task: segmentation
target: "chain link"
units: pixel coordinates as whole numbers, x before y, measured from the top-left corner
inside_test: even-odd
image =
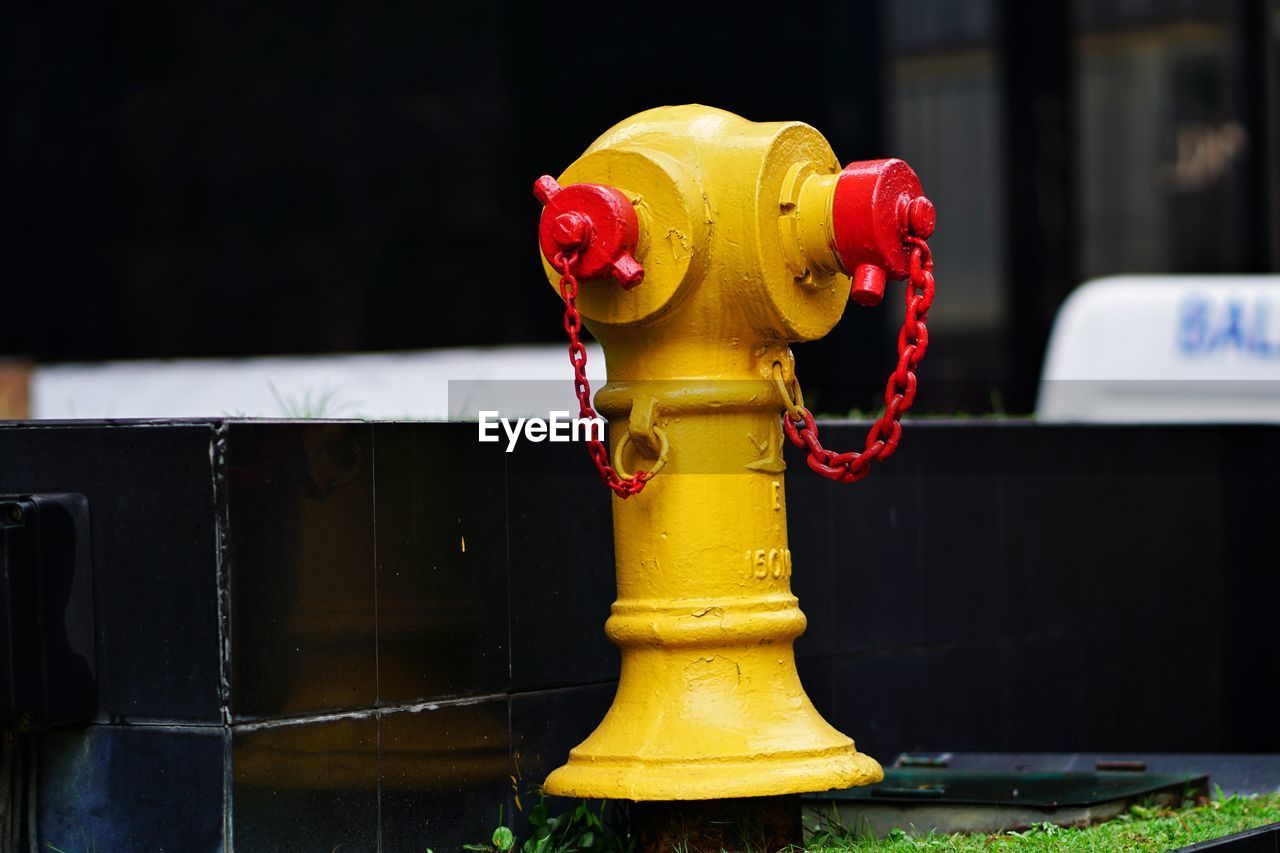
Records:
[[[873,461],[886,459],[896,451],[901,438],[901,417],[914,403],[917,387],[916,369],[925,355],[928,344],[926,321],[935,291],[932,256],[925,239],[907,235],[906,240],[911,245],[910,270],[905,295],[906,315],[897,340],[898,361],[885,386],[885,411],[868,432],[863,451],[837,452],[823,448],[819,440],[817,427],[811,412],[804,406],[797,379],[795,402],[783,381],[780,364],[774,364],[775,382],[786,405],[783,421],[784,431],[793,445],[808,450],[807,463],[811,469],[825,477],[850,484],[867,476]]]
[[[591,402],[591,391],[586,373],[587,353],[579,338],[583,323],[576,305],[579,283],[572,270],[578,259],[577,251],[556,254],[551,263],[561,275],[559,286],[565,304],[564,327],[569,339],[569,360],[574,370],[574,390],[580,406],[580,417],[585,418],[600,418]],[[621,498],[625,499],[640,492],[648,482],[666,462],[666,441],[663,441],[664,451],[656,462],[652,471],[638,470],[631,476],[624,476],[610,463],[607,450],[602,441],[590,437],[587,442],[588,453],[595,465],[603,482]]]
[[[794,400],[781,376],[781,364],[775,364],[774,379],[786,407],[783,422],[784,432],[794,445],[808,451],[808,467],[823,476],[844,483],[853,483],[868,475],[872,461],[887,459],[896,451],[902,437],[901,418],[913,405],[917,389],[916,369],[925,356],[928,346],[927,315],[935,294],[932,254],[924,238],[909,235],[906,239],[911,246],[909,277],[905,291],[906,312],[897,340],[898,363],[885,384],[885,410],[868,431],[863,451],[836,452],[822,447],[813,415],[804,405],[797,379]],[[569,339],[568,356],[574,371],[574,387],[582,418],[600,418],[591,403],[591,390],[586,374],[586,350],[580,339],[582,320],[576,305],[579,283],[572,269],[579,255],[574,251],[557,254],[551,263],[561,274],[559,286],[565,302],[564,327]],[[630,476],[623,476],[610,462],[603,442],[594,438],[587,440],[589,454],[604,483],[623,499],[639,493],[666,461],[665,451],[657,460],[652,471],[639,470]]]

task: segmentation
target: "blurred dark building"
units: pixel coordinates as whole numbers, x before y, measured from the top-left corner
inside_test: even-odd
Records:
[[[800,118],[820,128],[845,161],[894,154],[912,162],[941,213],[935,245],[940,286],[920,407],[942,410],[1029,410],[1048,324],[1068,291],[1087,277],[1119,272],[1244,272],[1276,269],[1279,252],[1280,0],[927,0],[682,6],[678,15],[506,2],[286,7],[119,4],[9,6],[0,29],[5,298],[0,352],[58,360],[370,350],[558,340],[560,317],[537,264],[532,178],[563,169],[598,133],[636,110],[696,100],[761,120]],[[891,357],[894,309],[852,310],[832,338],[799,350],[807,390],[821,412],[872,407]]]

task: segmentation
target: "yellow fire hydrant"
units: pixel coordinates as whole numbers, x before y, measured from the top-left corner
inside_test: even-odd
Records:
[[[690,800],[789,794],[868,784],[882,779],[881,766],[820,717],[799,683],[792,646],[807,624],[791,591],[780,414],[785,407],[801,419],[788,433],[814,426],[794,396],[794,361],[788,344],[820,338],[840,319],[851,293],[862,304],[877,303],[887,278],[914,276],[911,240],[929,236],[934,214],[913,172],[897,159],[858,164],[842,171],[826,139],[799,122],[754,123],[720,110],[693,105],[649,110],[611,128],[556,180],[541,178],[535,190],[546,207],[540,231],[546,274],[569,301],[568,327],[579,314],[605,348],[609,380],[594,402],[612,422],[610,451],[592,450],[599,468],[618,494],[613,503],[618,596],[605,627],[621,652],[621,675],[614,703],[599,726],[544,783],[548,794],[588,798]],[[897,410],[862,466],[818,446],[818,464],[856,480],[876,453],[887,455],[897,443]],[[580,369],[578,391],[585,411],[590,410],[589,390]]]

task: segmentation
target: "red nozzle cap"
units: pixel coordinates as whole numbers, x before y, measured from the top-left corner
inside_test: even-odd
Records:
[[[852,276],[851,298],[860,305],[867,307],[873,307],[882,301],[886,283],[886,275],[883,268],[867,264],[860,264],[855,269]]]
[[[932,234],[936,218],[934,207],[924,195],[918,177],[904,161],[896,159],[853,162],[842,171],[837,181],[833,201],[832,220],[835,248],[842,266],[854,279],[851,298],[863,305],[876,305],[882,296],[886,279],[903,280],[909,273],[911,246],[905,239],[908,235],[926,238]]]
[[[643,267],[634,256],[639,234],[639,224],[634,208],[628,198],[615,187],[586,183],[562,187],[550,176],[542,176],[534,184],[534,195],[544,206],[539,225],[539,243],[543,253],[551,262],[560,254],[578,253],[573,272],[584,278],[614,277],[624,288],[631,289],[642,282],[644,275]]]

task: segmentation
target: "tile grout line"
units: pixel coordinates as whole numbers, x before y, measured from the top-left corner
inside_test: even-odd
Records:
[[[372,424],[368,425],[372,458],[370,464],[372,529],[373,535],[373,574],[374,658],[375,706],[379,705],[381,700],[380,663],[379,590],[378,581],[379,572],[378,553],[378,522],[377,515],[378,497],[376,476],[377,464],[377,442],[374,428]],[[383,792],[382,777],[382,742],[381,715],[375,717],[376,820],[376,850],[381,853],[382,849],[382,796]]]
[[[505,641],[507,662],[506,697],[506,729],[508,753],[507,771],[512,781],[511,811],[513,821],[515,804],[519,797],[519,770],[517,763],[513,715],[514,657],[513,653],[514,633],[512,624],[514,604],[512,597],[511,531],[513,522],[512,513],[509,454],[503,454],[502,461],[504,560],[504,570],[506,613],[505,623],[506,629]]]
[[[417,713],[453,707],[465,707],[499,699],[504,699],[509,695],[504,692],[458,698],[395,704],[291,717],[236,723],[232,727],[239,732],[249,732],[336,721],[365,719],[399,713]]]
[[[228,548],[229,512],[229,496],[227,490],[227,467],[226,463],[228,428],[225,422],[220,422],[213,427],[210,448],[210,458],[214,505],[215,533],[215,575],[219,679],[218,687],[220,720],[223,730],[222,788],[223,842],[225,853],[232,853],[234,847],[233,832],[233,757],[230,700],[230,656],[231,652],[230,611],[230,572]]]
[[[513,636],[512,618],[514,605],[511,594],[512,583],[511,544],[512,512],[511,503],[510,470],[508,455],[504,454],[502,462],[503,477],[504,533],[504,569],[506,612],[506,635],[505,639],[507,663],[507,693],[511,694],[514,681]]]
[[[508,691],[508,695],[512,698],[518,698],[581,689],[616,685],[618,681],[618,676],[578,683],[556,685],[552,686]]]
[[[213,732],[218,730],[249,731],[347,719],[359,719],[377,715],[389,715],[399,713],[416,713],[452,707],[462,707],[505,698],[513,699],[550,693],[613,685],[617,683],[617,677],[585,682],[466,696],[432,699],[419,699],[395,704],[342,709],[271,719],[263,719],[228,723],[189,723],[161,720],[128,720],[111,723],[94,722],[89,727],[121,729],[145,729],[150,728]]]
[[[382,715],[376,715],[374,719],[375,729],[375,743],[376,747],[375,760],[375,768],[377,777],[376,788],[376,825],[375,829],[376,849],[378,853],[382,853],[383,837],[382,814],[382,798],[383,794],[382,771]]]
[[[105,722],[94,721],[87,724],[88,728],[113,729],[146,729],[150,728],[184,730],[192,732],[212,732],[226,730],[229,726],[221,721],[210,723],[202,723],[186,722],[158,719],[131,719],[127,717]]]

